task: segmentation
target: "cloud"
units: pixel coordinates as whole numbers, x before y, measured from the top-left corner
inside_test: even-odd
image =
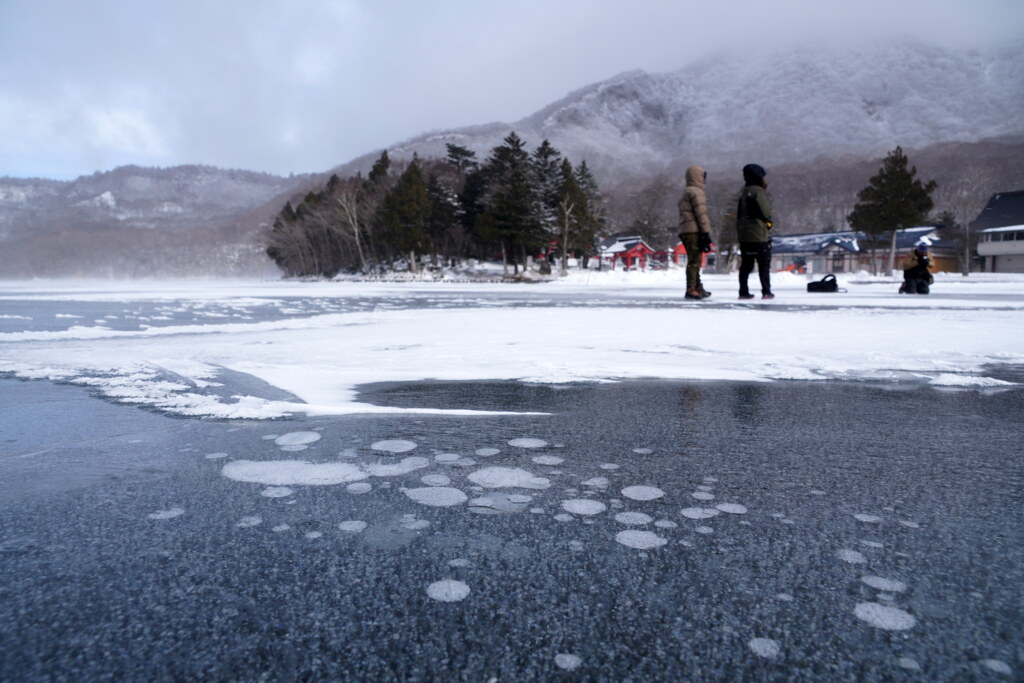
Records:
[[[949,45],[984,45],[1024,34],[1024,4],[1016,0],[836,0],[736,0],[728,4],[658,0],[511,0],[507,2],[372,0],[233,0],[156,3],[127,0],[7,0],[0,4],[0,118],[6,139],[0,143],[0,174],[68,177],[124,163],[151,165],[200,163],[281,173],[323,170],[362,154],[432,129],[521,118],[577,88],[627,70],[669,71],[721,50],[763,59],[775,48],[809,40],[834,41],[908,36]]]

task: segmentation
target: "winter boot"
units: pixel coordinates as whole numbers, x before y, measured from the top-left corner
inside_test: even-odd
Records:
[[[711,292],[704,289],[703,284],[698,284],[696,288],[697,292],[699,293],[702,298],[707,298],[711,296]]]
[[[697,288],[688,288],[684,298],[688,300],[700,300],[704,298],[701,293]]]

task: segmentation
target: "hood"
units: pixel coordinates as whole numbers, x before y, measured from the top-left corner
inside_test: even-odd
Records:
[[[748,164],[742,168],[744,180],[746,185],[763,186],[763,180],[767,173],[763,167],[757,164]]]
[[[685,185],[703,189],[705,182],[705,172],[702,167],[695,165],[688,168],[685,175]]]

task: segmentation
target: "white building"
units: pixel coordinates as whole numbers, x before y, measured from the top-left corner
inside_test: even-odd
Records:
[[[978,255],[984,258],[983,271],[988,272],[1003,272],[1024,273],[1024,191],[995,193],[970,227],[979,237],[977,248]]]

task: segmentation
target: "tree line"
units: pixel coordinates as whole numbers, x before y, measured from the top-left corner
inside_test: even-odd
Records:
[[[586,263],[596,252],[596,238],[607,222],[601,190],[584,160],[575,166],[545,139],[532,153],[514,131],[481,163],[471,149],[448,143],[446,159],[413,159],[399,171],[384,151],[365,178],[360,174],[343,179],[333,174],[322,189],[310,192],[294,206],[289,201],[274,219],[266,252],[288,276],[333,276],[343,272],[368,274],[403,269],[415,272],[421,268],[455,264],[467,258],[502,260],[507,274],[510,266],[516,275],[532,255],[557,253],[564,271],[571,255]]]

